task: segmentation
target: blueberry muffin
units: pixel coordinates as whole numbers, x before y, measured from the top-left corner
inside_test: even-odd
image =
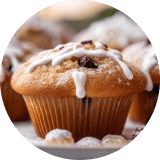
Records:
[[[77,141],[85,137],[94,137],[99,139],[103,138],[106,134],[121,134],[134,96],[135,94],[144,91],[146,84],[146,77],[138,68],[123,61],[123,57],[119,51],[109,48],[104,44],[100,42],[84,41],[80,43],[73,43],[71,42],[64,45],[59,45],[53,49],[48,50],[41,52],[26,62],[16,71],[12,77],[11,84],[14,90],[23,96],[27,105],[33,124],[38,135],[44,138],[48,132],[56,128],[68,130],[72,133],[74,140]]]

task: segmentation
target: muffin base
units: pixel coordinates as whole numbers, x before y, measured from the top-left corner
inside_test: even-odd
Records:
[[[152,114],[154,110],[158,99],[159,91],[159,85],[154,85],[154,89],[150,92],[144,91],[139,93],[135,95],[134,99],[129,112],[129,118],[133,121],[134,121],[146,124],[149,120],[152,115]]]
[[[29,119],[29,115],[26,105],[22,96],[22,95],[19,94],[12,89],[9,82],[3,81],[5,82],[1,83],[1,93],[4,105],[8,115],[12,122],[13,121],[20,121]]]
[[[80,99],[76,97],[55,98],[53,97],[35,97],[31,96],[23,95],[29,111],[32,122],[37,133],[40,137],[45,138],[45,135],[50,131],[57,128],[62,129],[69,130],[72,134],[75,141],[77,141],[84,137],[91,136],[96,138],[101,139],[108,134],[113,134],[120,135],[123,130],[125,123],[134,95],[124,96],[125,97],[105,98],[90,98]]]

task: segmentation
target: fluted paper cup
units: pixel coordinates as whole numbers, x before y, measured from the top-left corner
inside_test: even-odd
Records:
[[[125,97],[105,98],[86,98],[80,99],[76,97],[55,98],[53,97],[35,97],[31,96],[23,95],[29,111],[31,118],[32,122],[37,133],[40,137],[45,138],[45,135],[50,131],[57,128],[62,129],[69,130],[72,134],[75,141],[77,141],[84,137],[89,136],[95,137],[100,139],[104,137],[105,135],[110,134],[120,134],[123,130],[126,119],[133,99],[134,95],[124,96]]]

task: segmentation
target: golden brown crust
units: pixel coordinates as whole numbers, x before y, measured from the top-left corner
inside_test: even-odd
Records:
[[[14,73],[12,77],[11,84],[14,90],[21,94],[25,95],[36,96],[42,96],[63,97],[67,97],[76,96],[76,87],[73,79],[72,74],[75,69],[79,71],[83,71],[86,75],[87,80],[85,85],[86,97],[108,97],[123,96],[140,92],[144,90],[146,83],[146,79],[143,73],[139,69],[132,65],[126,63],[132,72],[134,77],[132,80],[128,80],[125,76],[120,66],[114,61],[109,58],[101,58],[91,57],[99,65],[98,69],[87,68],[83,67],[79,67],[78,62],[78,58],[73,57],[64,61],[60,64],[54,67],[49,63],[45,65],[41,65],[37,67],[33,72],[29,73],[27,72],[27,68],[31,63],[34,60],[38,57],[42,57],[46,54],[52,54],[58,50],[54,50],[45,51],[28,61]],[[87,49],[94,49],[93,45],[90,44],[85,47]]]

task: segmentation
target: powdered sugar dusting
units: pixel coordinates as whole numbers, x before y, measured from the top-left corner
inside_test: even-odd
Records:
[[[101,147],[101,141],[98,139],[91,137],[86,137],[82,139],[75,144],[75,147],[79,148],[88,147],[94,148]]]
[[[120,12],[116,13],[112,16],[110,17],[97,22],[92,23],[89,27],[81,32],[75,37],[75,41],[82,41],[91,39],[95,39],[98,41],[100,41],[108,45],[111,44],[112,48],[122,49],[124,48],[131,43],[144,40],[148,38],[147,37],[138,25],[135,23],[128,17],[122,13],[118,13]],[[115,44],[117,45],[112,45]]]
[[[53,130],[48,133],[47,134],[45,138],[46,143],[53,145],[64,146],[72,146],[74,143],[74,139],[72,137],[71,131],[70,133],[68,130],[59,129],[55,129]]]
[[[111,73],[114,71],[110,70],[108,72],[109,74],[113,74]]]
[[[121,83],[123,81],[119,78],[118,77],[118,82]]]
[[[49,83],[51,84],[55,82],[54,81],[52,77],[52,76],[51,74],[50,81]]]
[[[58,77],[58,82],[56,84],[57,86],[61,85],[65,85],[68,81],[70,77],[70,75],[69,70],[68,72],[62,73],[61,74],[59,78]]]
[[[79,58],[80,57],[84,55],[99,57],[106,57],[110,58],[114,61],[119,64],[120,67],[116,68],[119,69],[121,68],[125,76],[130,80],[133,78],[133,75],[131,71],[126,65],[126,64],[121,61],[122,60],[122,56],[120,52],[116,50],[109,49],[106,51],[102,49],[91,50],[87,50],[83,47],[79,47],[83,45],[79,43],[69,43],[64,45],[64,49],[53,55],[47,56],[49,57],[44,57],[41,59],[34,62],[30,65],[28,66],[27,71],[28,72],[30,73],[31,72],[39,65],[43,65],[48,63],[51,62],[52,62],[52,66],[56,66],[63,62],[66,59],[72,58],[74,56]],[[101,47],[100,45],[99,47]]]
[[[125,60],[133,63],[142,70],[145,75],[146,75],[147,81],[146,89],[147,91],[151,91],[153,88],[153,83],[150,74],[151,70],[156,66],[158,66],[158,62],[156,56],[156,54],[151,44],[149,45],[148,46],[146,41],[141,41],[143,42],[136,43],[128,47],[123,51]]]

